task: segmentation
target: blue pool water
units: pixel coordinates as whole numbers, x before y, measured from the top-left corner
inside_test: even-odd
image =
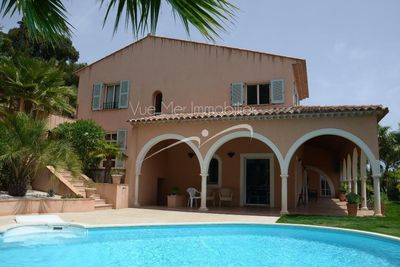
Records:
[[[70,267],[87,266],[244,266],[361,266],[400,266],[400,241],[368,235],[335,230],[292,226],[272,225],[242,225],[203,225],[169,226],[126,227],[112,228],[95,228],[76,235],[50,234],[43,233],[9,238],[4,235],[0,237],[0,266],[66,266]]]

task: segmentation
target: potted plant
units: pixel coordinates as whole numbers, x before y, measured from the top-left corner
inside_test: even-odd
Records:
[[[381,192],[381,214],[383,215],[385,212],[385,207],[384,203],[388,200],[387,195],[385,193]],[[367,203],[368,209],[373,210],[374,210],[375,206],[375,204],[374,195],[370,195],[367,199]]]
[[[351,192],[352,193],[347,194],[346,199],[347,197],[347,207],[348,215],[351,216],[355,216],[357,215],[358,207],[359,203],[360,205],[361,198],[359,195]]]
[[[92,181],[89,181],[85,182],[85,188],[86,198],[91,198],[95,193],[96,195],[96,190],[95,183]]]
[[[339,200],[342,202],[346,201],[346,199],[347,185],[345,181],[341,181],[340,183],[339,194]]]
[[[111,172],[112,182],[114,184],[120,184],[121,182],[122,176],[124,175],[124,171],[123,170],[114,168],[114,170],[113,168]]]
[[[171,192],[167,197],[167,206],[171,208],[179,207],[183,207],[185,203],[183,195],[179,195],[179,191],[180,191],[179,187],[175,186],[171,188]]]

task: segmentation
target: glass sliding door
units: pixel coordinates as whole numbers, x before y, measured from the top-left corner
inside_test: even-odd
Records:
[[[244,166],[245,168],[245,205],[270,205],[270,159],[264,158],[245,158]]]

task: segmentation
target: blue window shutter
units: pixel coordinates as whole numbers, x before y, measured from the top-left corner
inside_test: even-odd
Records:
[[[243,105],[243,89],[244,87],[243,82],[238,82],[240,83],[232,83],[231,86],[231,105],[234,106],[239,106]]]
[[[284,80],[272,80],[271,83],[271,90],[270,88],[271,96],[271,103],[275,103],[276,104],[280,103],[284,103],[285,99],[285,95]]]
[[[128,108],[129,102],[130,80],[124,80],[122,81],[120,81],[120,91],[118,105],[119,108]]]
[[[102,83],[96,83],[93,85],[92,98],[92,110],[96,111],[101,109],[101,103],[102,87]]]

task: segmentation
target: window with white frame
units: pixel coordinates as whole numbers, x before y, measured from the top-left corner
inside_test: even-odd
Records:
[[[93,84],[92,99],[92,110],[94,111],[115,109],[119,109],[128,108],[129,104],[129,100],[130,82],[129,80],[122,80],[122,81],[110,84],[102,85],[104,84],[100,82]]]
[[[326,177],[322,175],[320,177],[320,195],[323,197],[330,197],[331,195],[331,191],[330,186]]]
[[[208,175],[207,180],[207,185],[210,186],[218,187],[221,186],[222,174],[222,166],[220,158],[218,156],[214,156],[211,160],[210,162]]]
[[[247,105],[253,105],[270,104],[270,85],[266,83],[264,84],[248,84],[246,87],[246,101]]]
[[[120,148],[123,153],[125,153],[127,148],[126,143],[127,145],[127,129],[118,129],[117,132],[106,133],[105,138],[106,142],[117,144]],[[118,159],[114,157],[112,159],[112,165],[111,163],[112,168],[123,169],[125,168],[125,160],[123,159]],[[100,166],[104,168],[105,166],[105,161],[102,161]]]
[[[117,143],[117,133],[106,133],[105,138],[106,142],[111,143]],[[116,159],[114,156],[111,161],[112,161],[111,166],[113,169],[116,165]],[[101,165],[104,169],[105,167],[105,161],[104,159],[101,163]]]
[[[119,108],[120,89],[120,85],[118,84],[114,84],[112,85],[106,85],[105,90],[105,97],[103,105],[103,109],[115,109]]]

